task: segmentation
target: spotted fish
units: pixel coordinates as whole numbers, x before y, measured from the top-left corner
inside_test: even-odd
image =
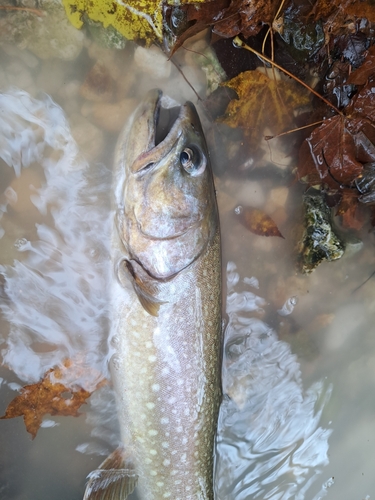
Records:
[[[91,475],[84,499],[123,499],[136,485],[140,500],[213,500],[213,472],[214,440],[218,410],[221,397],[220,380],[221,343],[221,263],[219,221],[212,174],[205,139],[196,110],[190,102],[170,110],[163,108],[164,98],[156,89],[141,103],[120,136],[116,154],[114,181],[116,216],[112,247],[114,269],[118,280],[112,290],[112,343],[117,350],[110,363],[115,387],[122,438],[123,452],[117,451]]]

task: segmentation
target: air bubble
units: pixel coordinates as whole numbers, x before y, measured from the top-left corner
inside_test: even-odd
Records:
[[[25,238],[19,238],[14,242],[14,246],[17,250],[22,251],[26,250],[26,247],[28,243],[28,240]]]
[[[240,205],[238,205],[234,210],[235,214],[240,215],[243,211],[243,207]]]
[[[117,370],[121,369],[120,368],[120,358],[118,356],[114,355],[112,358],[111,362],[112,362],[113,367]]]

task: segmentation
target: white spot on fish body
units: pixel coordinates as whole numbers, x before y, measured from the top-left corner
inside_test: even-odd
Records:
[[[160,421],[161,424],[164,425],[169,423],[169,418],[167,417],[162,417]]]
[[[157,475],[157,471],[153,470],[151,471],[150,472],[151,477],[152,476],[156,476]]]
[[[163,461],[163,465],[166,467],[170,465],[170,460],[166,459]]]
[[[154,429],[150,429],[148,432],[148,435],[153,436],[154,436],[158,435],[158,431]]]
[[[159,482],[156,483],[158,487],[160,487],[164,486],[164,482],[159,481]]]
[[[155,355],[152,355],[148,356],[148,361],[151,362],[155,362],[157,358],[156,357]]]
[[[152,391],[157,392],[160,390],[160,385],[158,384],[153,384],[151,387]]]
[[[153,402],[148,402],[147,404],[146,402],[146,407],[151,410],[152,409],[156,406],[155,405]]]
[[[166,492],[163,494],[163,498],[167,498],[171,497],[171,493],[170,492]]]
[[[169,443],[167,441],[163,441],[165,442],[162,442],[162,447],[165,448],[169,448]]]
[[[152,342],[148,341],[145,343],[146,348],[151,348],[152,346]]]
[[[179,480],[175,480],[174,483],[176,485],[178,485],[182,483],[182,481],[178,479]]]
[[[155,449],[151,449],[149,452],[150,454],[154,456],[157,455],[157,451]]]

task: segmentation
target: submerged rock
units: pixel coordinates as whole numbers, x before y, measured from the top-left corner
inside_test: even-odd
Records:
[[[323,260],[332,261],[340,258],[344,255],[345,246],[333,229],[330,210],[326,204],[321,193],[315,190],[309,190],[303,197],[304,211],[305,209],[304,224],[305,228],[303,234],[302,239],[299,245],[300,263],[302,272],[307,273],[311,273]]]
[[[37,2],[29,2],[28,10],[12,10],[6,11],[0,19],[0,45],[4,43],[17,45],[21,50],[26,48],[42,59],[48,59],[54,57],[65,60],[74,60],[79,54],[83,46],[84,34],[73,27],[69,22],[66,16],[65,11],[59,0],[40,0]]]
[[[120,50],[124,49],[127,41],[112,25],[108,25],[105,29],[102,23],[93,21],[89,17],[85,15],[84,18],[84,23],[93,40],[101,46],[108,49],[116,49]]]

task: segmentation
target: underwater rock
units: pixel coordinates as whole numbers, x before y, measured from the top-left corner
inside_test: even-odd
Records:
[[[215,90],[220,86],[218,85],[227,79],[226,74],[221,65],[214,50],[210,47],[207,47],[206,40],[199,40],[198,42],[192,45],[191,49],[194,51],[192,59],[202,69],[206,76],[207,84],[206,96],[210,95]]]
[[[112,25],[108,25],[105,29],[102,23],[93,21],[89,17],[85,15],[84,18],[84,24],[92,38],[97,44],[105,48],[110,49],[116,49],[120,50],[124,49],[127,41]]]
[[[135,99],[123,99],[123,100],[113,103],[88,102],[84,103],[81,109],[82,115],[92,122],[95,125],[107,131],[114,133],[118,133],[122,128],[124,124],[124,116],[129,116],[135,108],[137,103]]]
[[[170,77],[172,65],[171,61],[167,57],[158,47],[154,46],[146,49],[146,48],[139,46],[135,49],[134,57],[134,61],[137,67],[146,72],[151,76],[149,77],[162,80],[166,80]]]
[[[97,62],[91,69],[87,75],[80,89],[80,93],[85,99],[96,102],[107,102],[111,100],[113,93],[114,83],[108,70],[101,62]]]
[[[74,60],[79,54],[83,46],[84,34],[72,26],[67,19],[64,9],[59,0],[40,0],[35,7],[35,11],[30,10],[23,10],[7,11],[5,15],[0,19],[0,45],[4,43],[17,45],[21,50],[26,48],[42,59],[48,59],[54,57],[65,60]]]
[[[319,264],[325,260],[330,261],[337,260],[343,256],[345,248],[344,244],[333,230],[331,216],[331,212],[324,200],[322,194],[318,191],[311,189],[303,196],[303,201],[305,213],[304,223],[305,229],[299,246],[300,262],[301,269],[303,273],[311,273]]]

